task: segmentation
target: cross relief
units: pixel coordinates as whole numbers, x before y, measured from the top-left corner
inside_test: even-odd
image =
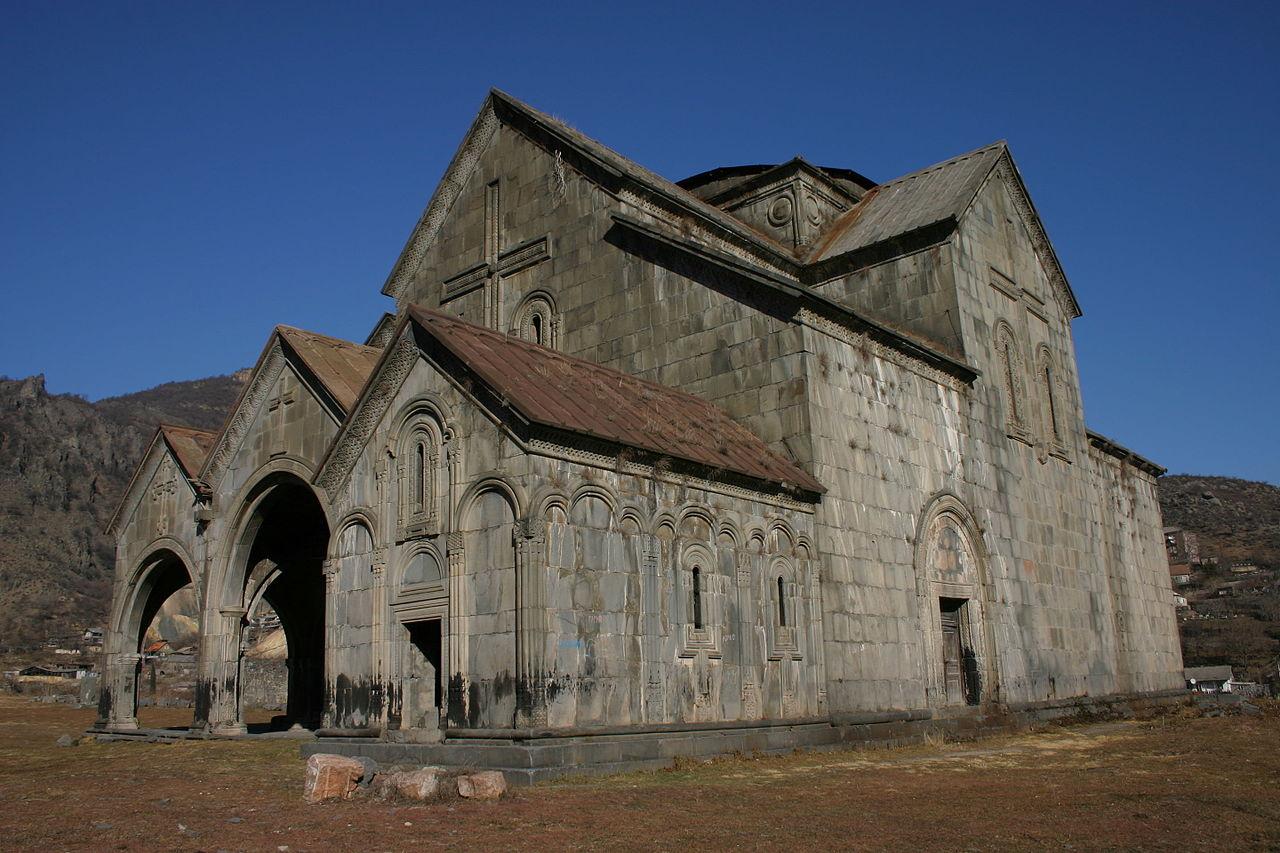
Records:
[[[518,272],[550,259],[548,235],[531,239],[506,248],[502,247],[503,239],[500,200],[500,181],[494,181],[486,187],[485,204],[484,261],[444,281],[441,305],[483,287],[485,294],[485,323],[492,328],[500,329],[503,315],[503,280]]]
[[[268,400],[268,410],[271,420],[272,456],[285,453],[285,441],[284,430],[287,412],[287,408],[296,402],[296,396],[290,372],[286,369],[282,374],[276,394]]]

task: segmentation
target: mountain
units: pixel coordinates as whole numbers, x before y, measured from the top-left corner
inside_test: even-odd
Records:
[[[1179,589],[1191,605],[1178,613],[1186,666],[1231,664],[1238,679],[1259,680],[1276,677],[1280,659],[1280,489],[1270,484],[1223,477],[1179,475],[1160,478],[1160,498],[1165,524],[1196,533],[1201,556],[1218,558],[1216,564],[1204,565],[1192,573],[1190,584]],[[1259,569],[1242,575],[1232,571],[1231,563],[1250,562]]]
[[[1179,527],[1197,533],[1202,554],[1214,556],[1225,562],[1252,560],[1274,569],[1280,569],[1280,488],[1267,483],[1217,476],[1174,475],[1162,477],[1159,481],[1161,507],[1166,525]]]
[[[51,638],[64,638],[104,622],[109,605],[114,545],[103,531],[159,420],[208,429],[218,429],[247,379],[247,370],[236,374],[193,381],[168,383],[149,390],[91,403],[78,396],[48,394],[43,375],[19,380],[0,378],[0,650],[35,646]]]

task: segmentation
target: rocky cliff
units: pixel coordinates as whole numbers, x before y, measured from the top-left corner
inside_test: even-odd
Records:
[[[34,646],[48,639],[66,637],[103,622],[109,605],[113,545],[103,530],[159,420],[209,429],[218,428],[248,376],[242,371],[234,375],[167,384],[146,391],[91,403],[77,396],[48,394],[42,375],[19,380],[0,379],[0,651]]]

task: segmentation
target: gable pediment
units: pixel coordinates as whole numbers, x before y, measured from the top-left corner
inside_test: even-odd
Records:
[[[169,532],[168,523],[175,519],[183,507],[189,508],[198,496],[197,484],[184,467],[184,463],[166,439],[164,427],[159,427],[147,448],[106,529],[108,533],[116,533],[134,519],[144,505],[150,502],[153,528],[147,538],[159,537]]]
[[[278,327],[272,334],[224,428],[217,438],[200,474],[200,480],[214,488],[231,467],[250,463],[254,468],[277,456],[289,456],[314,469],[327,448],[327,443],[356,400],[381,350],[286,327]]]
[[[707,200],[777,242],[801,253],[815,243],[830,226],[856,204],[860,197],[803,160],[798,158],[737,184]]]

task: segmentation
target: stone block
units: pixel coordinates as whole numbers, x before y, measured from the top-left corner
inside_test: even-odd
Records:
[[[506,791],[507,785],[504,775],[499,771],[483,771],[476,773],[460,776],[458,780],[458,793],[463,798],[488,800],[500,798]]]
[[[442,769],[437,767],[425,767],[414,770],[389,774],[388,783],[397,794],[407,799],[422,801],[434,798],[439,792]]]
[[[303,797],[305,802],[313,804],[332,799],[349,799],[354,793],[367,768],[359,759],[338,755],[321,753],[312,756],[307,760]]]

